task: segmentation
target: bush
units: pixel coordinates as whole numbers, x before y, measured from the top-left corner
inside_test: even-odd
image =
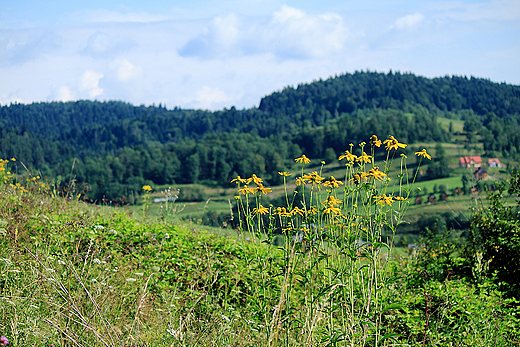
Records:
[[[497,284],[510,293],[518,295],[520,288],[520,212],[519,205],[513,206],[507,204],[503,196],[508,184],[504,182],[497,184],[497,190],[489,194],[490,207],[476,211],[474,218],[470,226],[467,253],[472,255],[474,268],[488,267],[489,273],[496,277]],[[520,172],[513,172],[509,183],[508,193],[518,198],[520,192]]]

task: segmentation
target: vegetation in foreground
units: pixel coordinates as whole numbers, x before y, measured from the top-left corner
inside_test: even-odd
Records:
[[[14,346],[87,346],[94,345],[117,346],[500,346],[519,345],[520,331],[517,279],[507,275],[510,266],[519,266],[518,207],[504,206],[498,193],[491,208],[480,210],[478,223],[472,224],[471,244],[463,248],[449,242],[444,235],[432,231],[420,246],[405,257],[392,250],[392,237],[414,194],[413,177],[407,177],[406,170],[388,180],[392,162],[406,169],[406,156],[394,158],[396,150],[403,145],[392,137],[385,141],[386,153],[385,167],[375,167],[373,157],[382,142],[373,136],[368,144],[361,144],[363,155],[355,156],[351,148],[341,156],[348,161],[344,179],[324,178],[319,171],[307,172],[305,155],[298,158],[302,172],[296,177],[305,198],[292,201],[292,192],[287,192],[285,208],[273,209],[262,204],[263,194],[269,191],[260,177],[237,178],[240,228],[238,238],[217,237],[190,224],[179,225],[167,221],[154,223],[147,221],[145,200],[142,218],[130,218],[120,210],[101,209],[77,201],[78,196],[61,196],[32,175],[10,175],[8,161],[2,161],[0,171],[0,332]],[[276,228],[281,228],[285,236],[279,247],[273,246]],[[508,188],[518,196],[518,176],[514,176]],[[427,158],[428,152],[418,151],[417,155]],[[336,191],[344,191],[342,199],[337,198]],[[290,173],[279,172],[287,180]]]

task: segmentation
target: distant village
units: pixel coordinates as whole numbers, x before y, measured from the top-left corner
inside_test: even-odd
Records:
[[[459,166],[465,168],[475,168],[475,171],[473,173],[473,179],[478,182],[479,181],[488,180],[488,174],[483,165],[483,161],[481,156],[465,156],[459,158]],[[430,193],[427,198],[426,203],[430,204],[435,203],[439,200],[444,201],[448,200],[449,197],[447,191],[441,191],[438,200],[434,192]],[[498,158],[488,158],[486,164],[488,168],[499,168],[504,167]],[[465,193],[463,188],[457,187],[453,191],[453,195],[462,195]],[[423,203],[423,196],[416,196],[415,200],[415,204],[419,205]],[[476,193],[478,190],[477,186],[473,186],[469,188],[472,193]]]

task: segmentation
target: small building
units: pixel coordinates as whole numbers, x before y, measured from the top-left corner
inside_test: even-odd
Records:
[[[442,192],[440,195],[440,200],[443,201],[447,201],[449,197],[447,193],[446,192]]]
[[[482,165],[482,158],[479,156],[467,156],[465,157],[460,157],[459,160],[459,166],[462,167],[481,167]]]
[[[437,200],[434,194],[433,193],[429,195],[427,200],[429,204],[430,203],[436,203],[437,201]]]
[[[456,187],[453,192],[455,196],[456,195],[463,195],[464,193],[463,189],[458,187]]]
[[[486,180],[487,178],[487,174],[486,170],[481,167],[479,167],[473,174],[475,180]]]
[[[421,205],[423,202],[422,196],[416,196],[415,200],[415,204],[417,205]]]
[[[500,168],[504,166],[500,163],[500,162],[498,158],[491,158],[487,160],[487,166],[490,167],[496,167]]]

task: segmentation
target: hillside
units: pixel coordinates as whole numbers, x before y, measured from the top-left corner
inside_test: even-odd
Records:
[[[515,161],[520,149],[520,86],[494,83],[488,80],[455,76],[429,79],[411,74],[392,73],[356,72],[283,90],[264,97],[257,108],[238,110],[233,107],[216,112],[176,109],[169,110],[162,106],[135,106],[119,101],[88,101],[40,103],[27,105],[16,104],[0,107],[0,158],[16,157],[30,169],[37,169],[42,176],[84,186],[90,199],[133,202],[143,184],[204,183],[210,185],[227,186],[234,176],[263,175],[271,185],[282,182],[275,172],[290,169],[293,159],[303,153],[312,158],[336,158],[352,143],[363,142],[368,134],[391,134],[406,143],[461,141],[471,147],[481,141],[483,151],[492,156],[501,155]],[[462,132],[449,122],[463,124]]]

